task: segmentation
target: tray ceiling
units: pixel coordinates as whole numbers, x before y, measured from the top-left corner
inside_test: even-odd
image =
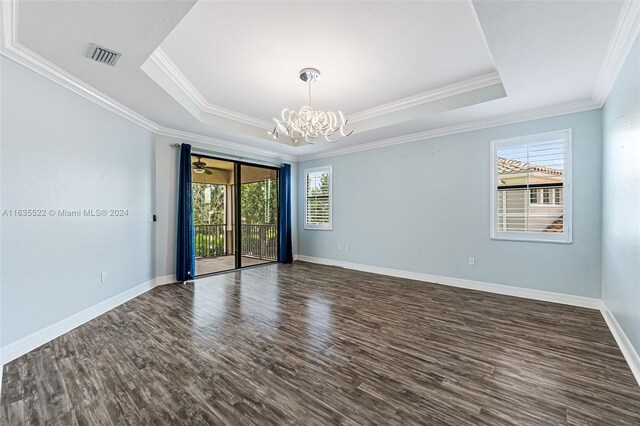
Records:
[[[167,135],[190,135],[197,140],[218,140],[249,151],[308,157],[318,153],[371,145],[383,140],[417,140],[421,137],[541,115],[601,107],[602,96],[624,53],[625,40],[637,32],[635,3],[620,1],[492,1],[280,2],[146,1],[2,2],[2,13],[16,11],[14,20],[2,20],[5,27],[5,54],[43,72],[111,108],[147,121]],[[264,130],[283,107],[297,108],[307,102],[306,86],[297,77],[299,69],[309,66],[321,69],[323,76],[313,89],[313,104],[318,108],[345,111],[356,133],[337,144],[302,145],[295,148],[269,139]],[[115,68],[91,62],[84,55],[91,42],[123,53]],[[7,34],[15,34],[6,51]]]
[[[349,116],[395,101],[495,72],[492,59],[470,1],[425,2],[204,2],[196,4],[162,44],[161,48],[208,104],[236,112],[268,123],[285,107],[297,107],[307,103],[307,86],[298,79],[298,72],[304,67],[316,67],[322,72],[322,79],[312,87],[314,106],[321,109],[340,109]]]

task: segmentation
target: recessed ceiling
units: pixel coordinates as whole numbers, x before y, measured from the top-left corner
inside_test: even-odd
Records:
[[[307,103],[307,85],[298,78],[298,72],[304,67],[315,67],[322,72],[321,80],[313,85],[313,105],[320,109],[339,109],[350,115],[394,101],[494,72],[493,62],[470,1],[439,2],[198,2],[160,46],[208,103],[270,123],[283,107],[297,107]]]
[[[340,2],[271,2],[149,1],[19,1],[16,44],[32,57],[71,75],[90,92],[135,112],[163,128],[230,142],[242,150],[306,157],[317,153],[370,144],[385,139],[407,138],[409,134],[437,134],[440,129],[461,128],[473,122],[500,122],[500,118],[535,111],[567,111],[599,107],[594,95],[624,1],[554,1]],[[283,107],[296,108],[306,103],[306,87],[298,80],[297,71],[306,66],[318,67],[324,75],[313,89],[314,106],[348,113],[357,132],[336,144],[320,144],[292,147],[266,139],[264,128]],[[92,62],[84,56],[91,42],[123,53],[115,68]],[[165,68],[157,67],[159,53],[182,74],[183,82],[167,77]],[[149,74],[150,62],[157,68]]]

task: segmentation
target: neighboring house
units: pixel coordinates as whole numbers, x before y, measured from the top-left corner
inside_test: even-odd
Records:
[[[563,232],[563,170],[527,163],[516,160],[498,157],[497,162],[498,184],[497,192],[498,198],[498,226],[500,231]]]

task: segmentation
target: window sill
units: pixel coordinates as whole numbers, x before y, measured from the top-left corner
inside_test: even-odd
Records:
[[[318,231],[332,231],[332,227],[313,227],[305,226],[304,228],[305,230]]]
[[[524,242],[543,243],[566,244],[572,244],[572,238],[566,239],[558,239],[536,238],[519,237],[499,236],[491,236],[490,239],[500,241],[507,241]]]

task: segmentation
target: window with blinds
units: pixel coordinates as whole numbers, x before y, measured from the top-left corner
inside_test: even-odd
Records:
[[[305,179],[305,229],[328,230],[332,230],[332,170],[331,166],[326,166],[312,169],[308,169],[304,171]]]
[[[564,130],[549,133],[492,141],[492,183],[492,210],[491,237],[497,239],[543,241],[571,243],[571,130]]]

